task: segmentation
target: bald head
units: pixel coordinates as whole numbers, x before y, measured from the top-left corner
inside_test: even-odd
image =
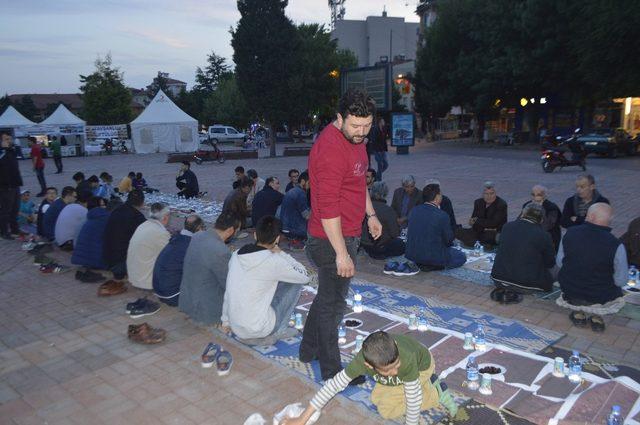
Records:
[[[203,224],[203,220],[197,215],[193,214],[186,217],[184,225],[184,229],[193,233],[195,233],[201,230],[202,230]]]
[[[612,219],[613,211],[612,207],[608,204],[604,203],[595,203],[589,207],[587,212],[586,221],[597,225],[609,227]]]

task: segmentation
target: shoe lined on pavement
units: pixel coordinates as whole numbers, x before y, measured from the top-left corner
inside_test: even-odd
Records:
[[[130,313],[129,312],[131,318],[137,318],[154,314],[160,310],[160,304],[146,299],[144,299],[144,302],[131,308]]]
[[[397,268],[391,273],[395,276],[412,276],[418,274],[420,271],[418,267],[412,264],[407,262],[404,262],[399,264]]]
[[[216,361],[217,356],[221,349],[219,345],[213,343],[209,343],[205,348],[201,356],[201,364],[203,368],[211,368]]]
[[[131,310],[145,303],[147,299],[145,298],[139,298],[133,302],[127,303],[126,306],[126,313],[129,314],[131,313]]]
[[[233,359],[232,354],[222,348],[216,357],[216,364],[217,372],[219,376],[223,376],[227,375],[230,371],[233,363]]]
[[[69,270],[69,268],[67,267],[54,262],[53,262],[46,264],[42,264],[40,267],[40,272],[41,272],[45,274],[58,273],[63,273]]]
[[[110,280],[100,285],[97,292],[99,296],[110,296],[117,295],[123,293],[127,291],[127,285],[122,281]]]
[[[36,247],[38,245],[33,241],[28,241],[24,243],[23,243],[21,247],[22,250],[25,251],[29,251]]]
[[[166,337],[166,331],[162,329],[152,327],[145,322],[145,323],[138,325],[128,325],[128,338],[134,342],[142,344],[156,344],[160,343],[164,341]]]
[[[383,271],[384,274],[390,275],[394,275],[395,271],[397,271],[398,266],[399,266],[398,262],[392,261],[390,261],[385,264]]]
[[[36,266],[40,266],[49,264],[54,262],[55,261],[51,258],[46,256],[47,255],[38,254],[34,259],[34,260],[33,264]]]

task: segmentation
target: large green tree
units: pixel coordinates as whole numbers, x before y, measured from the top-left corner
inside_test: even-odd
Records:
[[[204,106],[203,115],[206,116],[208,124],[218,123],[222,124],[231,125],[237,128],[247,128],[251,118],[251,114],[233,76],[228,76],[219,81],[215,91],[206,99]]]
[[[296,68],[300,43],[299,36],[294,25],[284,13],[288,0],[238,0],[237,5],[241,17],[235,29],[231,30],[234,53],[233,58],[236,65],[235,71],[238,87],[243,96],[252,115],[267,122],[268,126],[272,129],[271,156],[275,156],[276,148],[273,136],[274,130],[290,118],[295,104],[292,98],[290,83]]]
[[[207,57],[207,64],[204,69],[197,67],[195,79],[196,83],[193,90],[203,91],[207,93],[212,93],[218,85],[221,79],[229,76],[230,72],[230,68],[224,57],[218,56],[215,52],[211,52]]]
[[[2,115],[8,107],[12,105],[12,103],[7,93],[4,96],[0,98],[0,115]]]
[[[80,75],[82,99],[84,103],[82,115],[88,124],[94,124],[107,125],[128,123],[131,119],[132,114],[131,103],[132,96],[130,90],[124,85],[123,74],[118,68],[113,67],[111,56],[108,53],[104,59],[98,58],[95,62],[95,71],[88,76]]]

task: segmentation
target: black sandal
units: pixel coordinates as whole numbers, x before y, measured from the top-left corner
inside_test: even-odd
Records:
[[[508,290],[504,292],[502,303],[505,304],[515,304],[519,303],[523,300],[523,296],[520,294],[516,292]]]
[[[505,289],[503,288],[496,288],[490,292],[490,298],[494,301],[499,302],[503,302],[505,293]]]
[[[594,315],[589,317],[588,321],[591,326],[592,331],[597,332],[603,332],[605,329],[605,325],[604,321],[602,317],[598,315]]]
[[[572,311],[569,316],[574,326],[579,327],[585,327],[587,324],[587,317],[585,313],[581,311]]]

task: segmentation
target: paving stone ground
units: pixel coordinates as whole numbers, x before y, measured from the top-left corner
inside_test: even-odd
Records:
[[[170,334],[165,344],[152,347],[131,344],[126,338],[127,324],[139,322],[124,315],[124,304],[143,294],[137,289],[113,298],[97,298],[95,285],[77,283],[71,274],[41,276],[17,242],[0,241],[0,424],[159,424],[241,424],[252,412],[260,412],[268,418],[287,403],[309,400],[316,387],[280,367],[259,358],[246,348],[220,339],[207,329],[195,325],[174,309],[164,307],[158,314],[146,318],[151,325],[165,328]],[[576,168],[544,175],[539,163],[539,151],[523,149],[490,148],[452,142],[431,144],[419,143],[407,157],[390,152],[390,167],[384,178],[392,189],[398,186],[403,173],[415,174],[420,186],[426,177],[440,178],[445,193],[452,199],[459,222],[466,222],[485,179],[495,181],[499,195],[510,203],[509,217],[514,218],[535,182],[548,186],[551,199],[560,204],[572,193]],[[558,345],[576,349],[613,361],[640,367],[640,322],[619,317],[606,318],[607,329],[604,335],[573,327],[564,311],[552,302],[528,298],[516,306],[498,306],[489,299],[490,288],[431,273],[400,279],[380,274],[381,263],[359,256],[358,277],[421,295],[519,320],[567,334]],[[52,175],[53,161],[47,160],[47,183],[58,187],[72,183],[71,174],[82,170],[87,176],[107,170],[118,180],[130,170],[143,172],[149,184],[165,191],[173,191],[177,164],[166,164],[163,153],[142,156],[126,155],[65,159],[65,174]],[[636,187],[640,158],[589,159],[589,171],[595,175],[601,192],[610,199],[615,210],[614,234],[622,234],[629,220],[640,213]],[[194,165],[202,188],[220,202],[229,190],[236,164],[257,169],[261,176],[276,175],[285,181],[288,168],[306,169],[306,158],[278,158]],[[211,339],[228,347],[236,359],[232,374],[220,379],[213,371],[200,368],[198,357],[205,344]],[[320,424],[358,424],[381,423],[377,417],[340,397],[325,410]],[[26,161],[21,163],[26,187],[37,190],[36,180]],[[53,255],[68,263],[68,254],[57,252]]]

